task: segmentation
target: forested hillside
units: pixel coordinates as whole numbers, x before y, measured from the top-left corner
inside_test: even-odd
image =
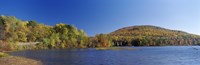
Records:
[[[146,25],[147,26],[138,26],[126,27],[115,31],[109,34],[97,34],[96,36],[92,37],[88,37],[86,33],[82,30],[76,28],[75,26],[61,23],[57,24],[54,26],[49,26],[44,24],[38,23],[35,21],[26,21],[18,19],[13,16],[0,16],[0,51],[4,50],[8,51],[8,50],[29,49],[40,49],[61,48],[76,48],[101,47],[122,46],[154,46],[175,45],[193,45],[200,44],[200,36],[180,31],[175,30],[171,30],[159,27]],[[29,43],[37,43],[36,45],[34,44],[30,44],[29,46]]]
[[[41,48],[76,48],[74,47],[78,48],[78,47],[82,48],[86,47],[87,42],[88,44],[88,39],[89,39],[87,35],[83,30],[79,30],[74,26],[61,23],[57,24],[54,26],[50,26],[42,24],[40,24],[34,21],[26,21],[20,20],[16,18],[13,16],[0,16],[0,50],[13,50],[17,48],[16,46],[21,43],[30,42],[40,42],[34,47]]]
[[[187,33],[182,31],[172,30],[167,29],[159,27],[147,25],[142,25],[144,26],[137,26],[125,27],[115,31],[109,34],[110,35],[112,36],[113,41],[116,47],[117,46],[133,46],[131,45],[138,46],[155,46],[172,45],[190,45],[199,44],[200,42],[200,36],[192,34]]]

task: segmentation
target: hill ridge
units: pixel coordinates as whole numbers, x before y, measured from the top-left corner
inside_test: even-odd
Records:
[[[155,46],[166,45],[189,45],[198,44],[200,41],[199,42],[200,36],[198,35],[193,34],[178,30],[173,30],[157,26],[149,25],[139,25],[135,26],[132,26],[124,27],[114,31],[108,34],[114,38],[114,43],[116,43],[121,42],[119,43],[124,43],[124,45],[130,45],[143,46],[147,46],[151,45]],[[115,39],[116,38],[118,39]]]

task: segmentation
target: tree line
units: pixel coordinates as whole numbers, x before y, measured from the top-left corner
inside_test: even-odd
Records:
[[[26,21],[20,20],[13,16],[0,16],[0,49],[7,50],[13,50],[17,48],[18,48],[17,45],[24,42],[39,42],[38,44],[33,47],[36,48],[42,49],[55,48],[78,48],[97,47],[103,47],[112,46],[108,44],[107,43],[107,42],[111,43],[112,42],[108,41],[106,36],[104,35],[97,35],[97,37],[91,38],[82,30],[77,29],[75,26],[61,23],[57,24],[54,26],[50,26],[38,23],[35,21]],[[103,39],[104,38],[106,39]],[[93,43],[94,42],[96,43]]]
[[[31,48],[38,49],[44,49],[59,48],[57,49],[64,48],[89,48],[102,47],[123,46],[153,46],[174,45],[189,45],[200,44],[200,37],[197,35],[190,34],[180,31],[164,29],[164,28],[152,26],[140,26],[128,27],[120,29],[109,34],[98,34],[93,37],[89,37],[84,31],[84,30],[79,29],[72,25],[71,25],[60,23],[53,26],[49,26],[44,24],[38,23],[37,22],[33,20],[29,21],[20,20],[13,16],[0,16],[0,51],[4,50],[8,50],[25,49],[33,49]],[[23,46],[18,45],[21,43],[28,43],[31,42],[39,42],[35,45]]]

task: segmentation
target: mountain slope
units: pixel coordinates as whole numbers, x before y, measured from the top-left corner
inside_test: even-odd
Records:
[[[121,45],[127,45],[144,46],[151,46],[152,44],[152,46],[169,45],[189,45],[198,44],[199,42],[200,36],[192,34],[190,34],[186,32],[175,30],[166,29],[161,27],[154,26],[148,25],[144,25],[140,26],[135,26],[125,27],[117,30],[109,34],[110,35],[113,37],[113,40],[115,44],[116,46],[116,44]],[[120,42],[122,44],[117,44]]]

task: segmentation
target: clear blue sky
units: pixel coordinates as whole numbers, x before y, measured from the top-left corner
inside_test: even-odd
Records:
[[[108,33],[123,27],[138,25],[153,25],[162,27],[176,30],[180,30],[195,34],[200,34],[200,0],[0,0],[0,14],[2,15],[15,16],[20,19],[25,20],[34,20],[40,23],[43,23],[49,25],[54,25],[57,23],[63,23],[70,24],[74,25],[80,29],[86,30],[84,31],[88,33],[89,37],[90,36],[101,33]]]

